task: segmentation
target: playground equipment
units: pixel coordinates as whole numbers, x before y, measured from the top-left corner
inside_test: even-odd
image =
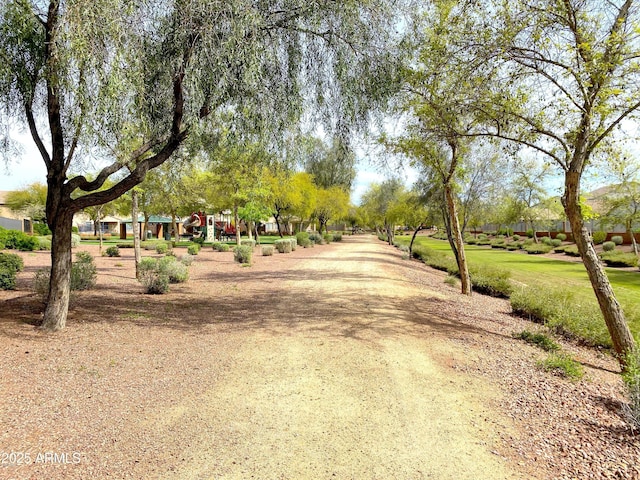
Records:
[[[183,225],[185,232],[183,235],[191,240],[198,238],[204,238],[206,242],[211,242],[225,238],[229,239],[236,236],[236,228],[230,223],[229,219],[226,220],[222,219],[216,220],[216,215],[208,215],[203,212],[194,212],[188,218],[184,220]]]

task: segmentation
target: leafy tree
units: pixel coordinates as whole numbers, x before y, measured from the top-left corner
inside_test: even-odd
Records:
[[[547,201],[547,193],[544,187],[544,183],[550,173],[550,166],[547,164],[540,164],[534,160],[520,160],[515,162],[512,175],[512,179],[510,189],[512,196],[511,206],[512,210],[511,214],[524,222],[526,231],[529,226],[534,234],[533,239],[537,243],[537,237],[536,233],[539,223],[545,215],[545,209],[541,208]]]
[[[407,206],[404,201],[406,192],[402,183],[399,179],[390,179],[380,184],[376,184],[372,185],[362,198],[362,205],[368,212],[369,216],[375,223],[375,227],[378,232],[382,229],[387,237],[387,242],[391,245],[394,239],[394,228],[397,223],[404,220],[404,216],[407,211]]]
[[[46,222],[46,209],[47,187],[44,183],[35,182],[22,189],[9,192],[6,197],[6,205],[12,212],[24,215],[32,220],[40,222]]]
[[[314,216],[318,220],[320,234],[323,230],[326,232],[329,221],[337,221],[348,215],[349,201],[349,196],[344,190],[337,186],[326,188],[319,188],[317,194],[317,201]]]
[[[610,156],[613,143],[625,120],[634,116],[640,106],[640,46],[637,41],[637,28],[640,12],[632,0],[599,3],[597,8],[589,2],[568,0],[561,2],[527,2],[523,1],[495,4],[486,8],[473,31],[469,30],[466,44],[481,58],[488,59],[503,76],[500,84],[474,110],[484,122],[482,129],[477,129],[474,134],[494,136],[538,152],[559,167],[564,174],[564,188],[562,203],[617,353],[622,363],[626,354],[634,349],[635,342],[609,281],[592,244],[584,219],[580,197],[581,178],[597,156]],[[486,24],[495,29],[491,39],[486,38]]]
[[[317,188],[314,183],[311,175],[304,172],[293,172],[290,170],[280,166],[269,170],[268,180],[272,194],[273,215],[276,221],[279,235],[283,237],[282,224],[283,221],[285,225],[289,224],[293,216],[297,216],[301,223],[300,227],[302,227],[302,222],[310,217],[315,208],[315,201]]]
[[[327,146],[323,141],[316,138],[307,139],[306,148],[307,157],[304,164],[306,172],[313,176],[314,182],[318,187],[327,189],[336,186],[340,187],[346,191],[350,190],[356,175],[355,164],[355,154],[344,141],[338,138],[333,139],[331,145]]]
[[[394,73],[386,46],[392,34],[395,3],[387,0],[327,2],[218,0],[162,2],[130,2],[122,0],[8,0],[0,4],[0,104],[5,113],[0,118],[4,133],[8,122],[20,121],[27,127],[47,168],[47,190],[46,217],[53,234],[51,281],[42,327],[51,331],[63,328],[67,319],[70,283],[72,217],[80,210],[112,201],[142,182],[147,172],[168,160],[199,127],[212,127],[205,122],[212,112],[233,112],[239,127],[265,133],[280,131],[299,120],[304,109],[304,98],[316,101],[318,117],[323,115],[328,128],[346,130],[367,118],[366,111],[384,99],[385,79]],[[82,158],[93,154],[107,163],[94,180],[71,173],[82,171]],[[108,178],[118,178],[110,188],[100,190]],[[74,195],[81,189],[86,195]]]

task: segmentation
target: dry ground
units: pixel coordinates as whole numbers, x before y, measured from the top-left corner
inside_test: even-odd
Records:
[[[251,268],[232,263],[232,254],[203,250],[192,265],[190,280],[161,296],[144,295],[133,274],[132,250],[122,250],[123,258],[96,258],[99,269],[98,289],[77,294],[66,330],[51,336],[32,327],[41,306],[28,289],[36,267],[49,263],[46,252],[22,253],[27,267],[15,292],[0,292],[0,413],[0,478],[67,479],[139,478],[152,479],[318,479],[402,479],[639,478],[640,443],[621,418],[623,391],[616,363],[605,354],[566,343],[564,347],[585,365],[587,378],[575,384],[541,371],[535,364],[546,354],[511,337],[512,333],[537,327],[509,315],[508,301],[475,295],[468,299],[443,282],[445,276],[414,261],[401,260],[401,253],[369,236],[355,236],[338,243],[267,257],[257,256]],[[79,247],[96,254],[98,247]]]

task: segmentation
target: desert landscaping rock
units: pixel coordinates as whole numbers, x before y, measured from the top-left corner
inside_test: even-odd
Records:
[[[503,479],[640,478],[640,441],[623,421],[624,391],[616,362],[607,354],[564,342],[562,346],[586,367],[586,379],[573,383],[536,368],[544,352],[512,338],[512,333],[537,327],[511,315],[508,301],[475,295],[465,298],[444,282],[445,275],[414,261],[402,260],[401,252],[369,236],[343,237],[343,242],[268,256],[254,255],[254,266],[245,267],[233,261],[233,254],[203,249],[190,268],[190,281],[172,286],[167,295],[145,295],[133,272],[133,251],[121,249],[122,257],[98,257],[96,246],[79,246],[97,256],[98,285],[95,290],[75,293],[66,330],[47,335],[34,328],[42,306],[29,289],[34,270],[49,263],[48,252],[21,253],[26,269],[19,274],[17,291],[0,292],[0,363],[0,453],[27,452],[32,462],[17,466],[10,455],[0,465],[0,478],[33,479],[141,478],[156,479],[348,479]]]

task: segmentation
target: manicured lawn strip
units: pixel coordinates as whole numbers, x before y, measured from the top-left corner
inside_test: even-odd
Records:
[[[576,300],[584,299],[592,302],[595,298],[586,270],[581,262],[568,262],[546,258],[542,256],[469,245],[465,245],[466,256],[471,265],[486,265],[505,269],[511,272],[511,277],[514,281],[532,286],[538,284],[547,286],[570,287],[576,292]],[[625,311],[631,329],[635,337],[640,339],[640,280],[640,271],[625,271],[613,268],[606,268],[607,274],[618,299]],[[426,237],[418,237],[414,243],[439,251],[451,253],[450,247],[447,241],[433,239]],[[408,244],[411,237],[399,236],[395,238],[399,243]]]

